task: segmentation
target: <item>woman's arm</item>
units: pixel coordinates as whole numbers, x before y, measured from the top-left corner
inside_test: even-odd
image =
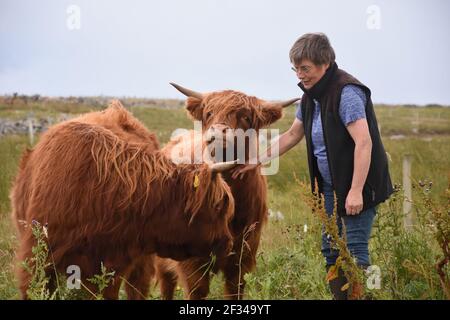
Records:
[[[254,164],[241,165],[232,170],[232,178],[234,179],[240,176],[241,180],[243,177],[245,172],[254,169],[258,167],[263,163],[267,163],[273,159],[282,155],[288,151],[298,143],[304,136],[304,130],[303,123],[298,119],[296,117],[290,129],[281,135],[278,140],[273,143],[263,154],[257,161],[248,161]],[[273,154],[272,155],[272,150],[279,150]]]
[[[347,196],[345,206],[347,214],[354,215],[360,213],[363,207],[363,201],[362,192],[369,170],[371,159],[372,142],[368,127],[367,121],[365,118],[354,121],[347,126],[348,131],[355,143],[354,158],[354,168],[351,188]]]

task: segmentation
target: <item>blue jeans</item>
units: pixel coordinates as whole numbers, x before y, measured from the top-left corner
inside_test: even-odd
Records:
[[[338,217],[337,221],[339,229],[339,235],[342,236],[342,223],[345,224],[347,243],[348,249],[355,258],[359,266],[370,266],[370,261],[368,243],[370,237],[373,221],[376,214],[375,208],[370,208],[355,215]],[[339,251],[331,246],[330,242],[330,238],[325,231],[325,227],[323,227],[322,236],[322,253],[326,260],[326,265],[331,265],[335,264],[336,260],[339,255]],[[324,182],[323,188],[325,203],[325,209],[329,217],[333,214],[334,204],[334,194],[332,186]]]

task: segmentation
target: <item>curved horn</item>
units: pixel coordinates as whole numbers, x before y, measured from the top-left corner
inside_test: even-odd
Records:
[[[288,107],[289,106],[295,102],[301,99],[302,98],[295,98],[285,101],[279,103],[282,108]]]
[[[213,173],[223,172],[231,169],[236,166],[239,160],[236,160],[232,161],[216,163],[209,165],[210,168]]]
[[[279,107],[284,108],[289,106],[295,102],[301,99],[302,98],[294,98],[289,100],[280,102],[267,102],[266,105],[267,106]]]
[[[169,83],[179,91],[185,95],[189,97],[193,97],[202,100],[203,98],[203,94],[199,93],[189,89],[183,87],[179,85],[172,82]]]

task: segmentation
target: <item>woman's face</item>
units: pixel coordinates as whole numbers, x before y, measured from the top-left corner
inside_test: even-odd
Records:
[[[330,64],[326,64],[316,65],[308,59],[303,59],[299,65],[295,65],[292,69],[295,71],[298,78],[302,83],[305,88],[308,89],[312,88],[322,77],[325,73]]]

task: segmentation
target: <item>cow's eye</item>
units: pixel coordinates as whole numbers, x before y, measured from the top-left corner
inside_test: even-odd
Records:
[[[250,123],[250,118],[247,116],[242,116],[242,119],[248,123]]]
[[[207,119],[211,117],[213,113],[210,111],[206,113],[206,117]]]

